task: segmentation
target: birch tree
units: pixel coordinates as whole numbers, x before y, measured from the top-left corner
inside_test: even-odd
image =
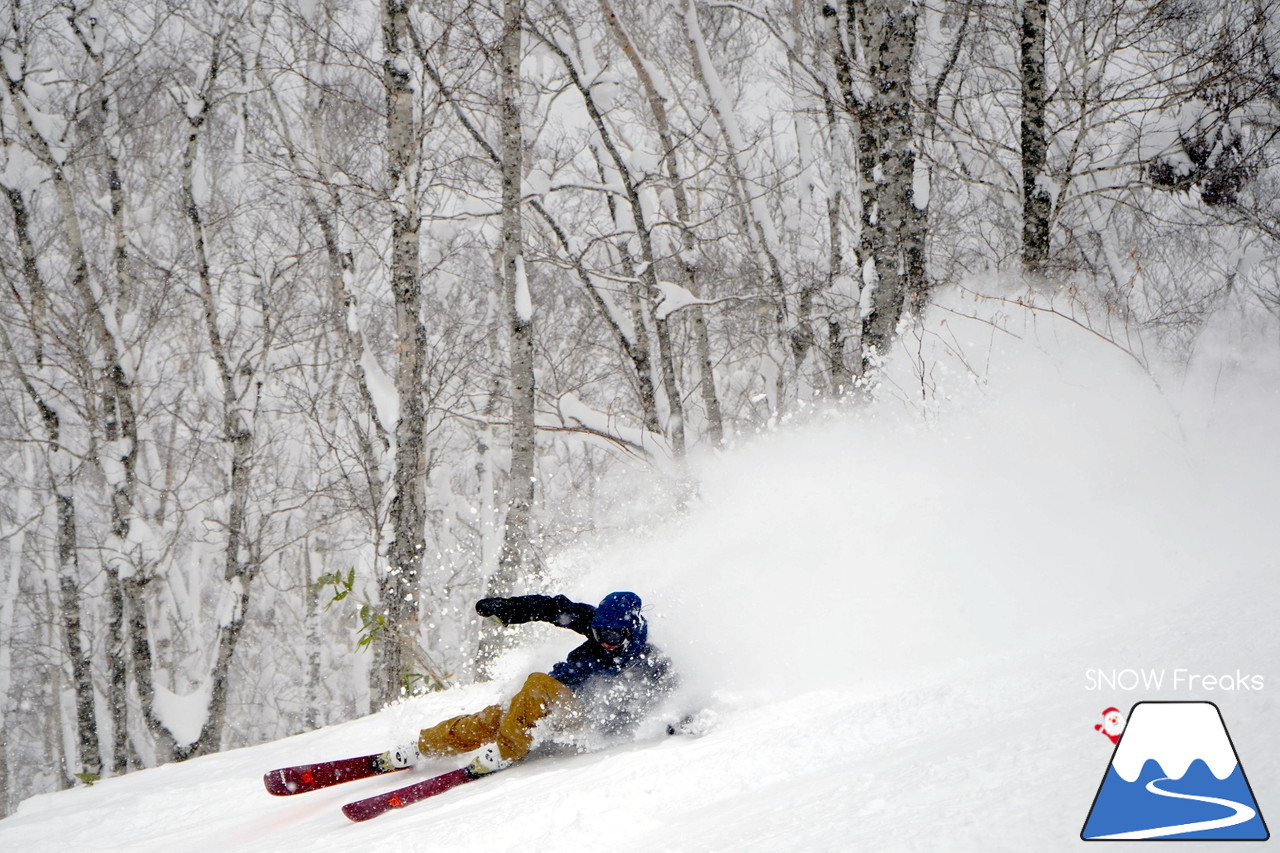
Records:
[[[1048,0],[1026,0],[1022,4],[1020,67],[1022,106],[1020,123],[1023,213],[1022,244],[1022,264],[1027,273],[1034,276],[1043,276],[1049,255],[1051,193],[1045,183],[1048,152],[1046,129],[1046,105],[1048,93],[1045,64],[1045,47]]]
[[[426,344],[423,322],[418,233],[420,219],[418,206],[419,138],[415,117],[417,94],[411,65],[408,4],[399,0],[382,0],[382,66],[386,100],[386,181],[391,219],[389,280],[395,308],[396,364],[394,376],[399,409],[395,430],[395,461],[390,519],[392,535],[387,554],[388,567],[379,577],[379,592],[388,628],[381,632],[374,690],[378,706],[385,705],[399,699],[412,657],[412,636],[416,633],[418,612],[417,596],[425,547],[426,449],[423,385]]]
[[[526,577],[540,572],[540,561],[533,548],[533,514],[536,483],[534,337],[533,305],[524,255],[523,204],[524,169],[520,74],[524,21],[524,0],[504,0],[502,11],[500,94],[501,226],[502,308],[508,330],[511,401],[511,463],[503,542],[496,573],[487,586],[490,595],[509,596]]]
[[[861,218],[859,248],[863,284],[862,373],[886,354],[896,332],[907,293],[925,288],[918,269],[907,258],[913,214],[916,152],[911,98],[916,41],[917,6],[874,0],[848,0],[842,12],[828,3],[822,11],[832,27],[832,50],[838,85],[858,151]],[[864,64],[859,73],[854,57],[861,57]]]

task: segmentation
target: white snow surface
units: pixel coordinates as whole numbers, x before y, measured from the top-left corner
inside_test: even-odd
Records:
[[[1196,759],[1203,759],[1215,777],[1221,780],[1231,775],[1238,763],[1228,733],[1215,706],[1207,702],[1185,703],[1144,703],[1136,706],[1112,761],[1113,766],[1120,777],[1131,783],[1138,779],[1147,760],[1154,759],[1168,778],[1181,779]]]
[[[155,709],[158,717],[179,744],[186,746],[195,742],[207,720],[211,688],[207,685],[203,685],[186,694],[177,694],[155,684]]]
[[[1276,342],[1264,334],[1245,347],[1239,329],[1217,328],[1205,347],[1217,355],[1162,391],[1133,359],[1071,323],[1002,306],[997,331],[990,315],[958,302],[937,312],[920,337],[897,346],[878,404],[860,412],[816,415],[694,461],[699,489],[683,519],[649,533],[619,533],[559,556],[551,568],[560,589],[577,600],[595,600],[612,589],[634,589],[646,600],[651,638],[675,659],[685,680],[675,710],[707,709],[716,723],[701,737],[655,735],[595,753],[536,760],[364,824],[349,824],[339,805],[459,765],[435,761],[395,777],[361,781],[291,798],[269,797],[260,779],[271,768],[378,751],[412,738],[417,728],[508,695],[530,669],[546,669],[575,644],[572,635],[542,625],[516,627],[529,642],[510,655],[499,681],[411,699],[374,715],[281,740],[28,799],[0,825],[0,849],[44,851],[508,851],[537,849],[635,851],[1072,851],[1114,749],[1093,727],[1103,708],[1161,699],[1214,701],[1221,710],[1264,817],[1280,811],[1280,629],[1272,611],[1280,565],[1276,510],[1280,408]],[[1089,668],[1259,675],[1264,684],[1232,677],[1233,690],[1175,689],[1090,689]],[[1176,850],[1217,849],[1212,842],[1179,842]],[[931,352],[926,363],[902,355]]]
[[[516,266],[515,273],[515,309],[517,317],[524,323],[532,322],[533,316],[533,306],[523,255],[517,255],[515,261]]]

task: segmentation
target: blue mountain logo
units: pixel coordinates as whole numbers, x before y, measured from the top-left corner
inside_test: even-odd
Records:
[[[1268,840],[1269,833],[1217,705],[1210,702],[1140,702],[1133,707],[1081,833],[1082,840],[1146,840],[1151,839]]]

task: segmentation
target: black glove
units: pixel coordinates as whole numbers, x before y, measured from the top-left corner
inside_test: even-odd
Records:
[[[475,610],[481,617],[493,617],[506,625],[511,614],[511,604],[509,600],[504,598],[485,598],[476,602]]]

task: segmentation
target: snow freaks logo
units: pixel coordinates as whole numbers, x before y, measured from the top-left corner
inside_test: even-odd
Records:
[[[1114,738],[1117,744],[1081,833],[1082,840],[1146,840],[1153,839],[1238,840],[1268,840],[1269,833],[1217,705],[1210,702],[1148,702],[1135,704],[1126,725],[1111,708],[1123,731]],[[1106,724],[1095,727],[1106,733]]]
[[[1199,674],[1181,667],[1171,671],[1163,669],[1101,669],[1091,668],[1085,670],[1085,688],[1091,691],[1113,690],[1134,691],[1141,689],[1147,691],[1169,689],[1176,691],[1219,692],[1249,692],[1262,691],[1265,687],[1264,677],[1259,674],[1250,674],[1237,670],[1233,673],[1211,674]]]

